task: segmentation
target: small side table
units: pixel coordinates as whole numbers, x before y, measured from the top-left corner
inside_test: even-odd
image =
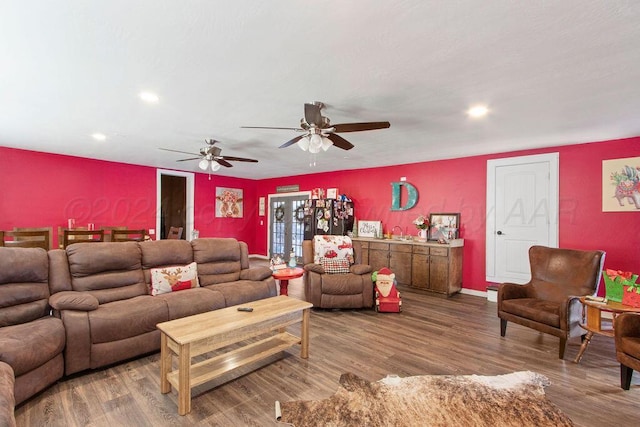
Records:
[[[286,268],[274,271],[272,274],[273,278],[280,281],[280,295],[288,295],[288,280],[301,277],[304,273],[304,269],[297,267],[293,268]]]
[[[586,312],[586,323],[579,325],[588,332],[574,361],[575,363],[579,363],[590,342],[594,334],[605,335],[603,336],[614,337],[613,322],[618,314],[626,312],[635,312],[640,313],[640,308],[624,305],[618,302],[609,301],[605,303],[600,301],[588,300],[584,297],[580,297],[580,301],[583,305]],[[612,313],[612,320],[606,319],[603,326],[602,312],[608,312]]]

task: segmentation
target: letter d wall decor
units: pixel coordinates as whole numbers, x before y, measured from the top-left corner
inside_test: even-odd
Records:
[[[391,211],[400,211],[407,210],[412,208],[416,205],[418,198],[418,191],[413,185],[406,182],[391,182],[392,190],[392,200]],[[401,194],[403,185],[407,191],[407,200],[405,206],[401,206]]]

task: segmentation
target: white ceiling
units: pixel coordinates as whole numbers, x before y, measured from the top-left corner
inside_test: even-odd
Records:
[[[237,162],[217,174],[255,179],[423,161],[619,138],[640,135],[640,1],[602,0],[526,1],[512,0],[408,0],[402,1],[326,0],[110,1],[62,0],[1,0],[0,9],[0,145],[164,168],[198,171],[197,161],[177,163],[182,154],[160,151],[159,147],[197,153],[206,137],[221,140],[222,155],[256,158],[259,164]],[[305,102],[322,101],[328,105],[323,113],[335,123],[388,120],[390,129],[341,134],[356,146],[348,152],[334,147],[317,155],[315,168],[309,154],[294,146],[282,150],[277,147],[297,135],[294,131],[243,129],[239,126],[298,127]],[[483,120],[470,120],[464,112],[477,102],[487,104],[492,112]],[[157,105],[144,104],[137,96],[142,91],[154,91],[161,99]],[[95,131],[108,135],[103,143],[90,138]]]

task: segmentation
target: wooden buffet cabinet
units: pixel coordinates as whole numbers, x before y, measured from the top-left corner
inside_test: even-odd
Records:
[[[353,237],[353,242],[356,255],[360,256],[359,262],[371,265],[374,271],[387,267],[395,274],[397,283],[442,294],[451,295],[460,291],[462,284],[463,239],[456,239],[447,244],[441,244],[434,242],[421,242],[405,240],[388,240]]]

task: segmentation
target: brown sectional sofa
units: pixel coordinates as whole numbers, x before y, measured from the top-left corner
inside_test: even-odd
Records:
[[[8,384],[2,361],[15,371],[15,405],[50,385],[63,376],[101,367],[159,350],[160,338],[157,323],[277,295],[277,287],[268,267],[249,268],[248,249],[246,243],[228,238],[205,238],[192,241],[172,240],[108,243],[79,243],[47,252],[42,249],[0,248],[0,307],[0,400]],[[189,264],[196,261],[200,287],[154,296],[150,295],[150,269]]]

